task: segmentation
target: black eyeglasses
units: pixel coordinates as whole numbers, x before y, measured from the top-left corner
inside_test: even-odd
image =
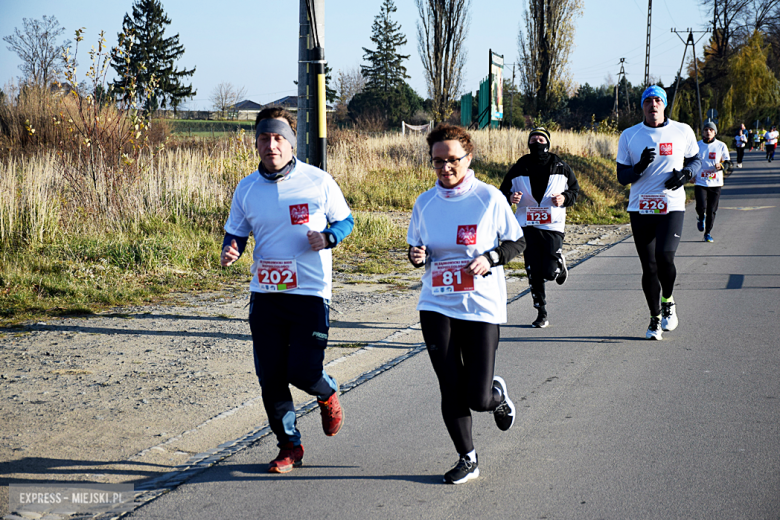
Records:
[[[466,158],[469,154],[468,153],[460,158],[450,159],[445,159],[435,158],[431,159],[431,163],[434,169],[440,169],[444,168],[445,164],[449,164],[452,167],[456,167],[462,159]]]

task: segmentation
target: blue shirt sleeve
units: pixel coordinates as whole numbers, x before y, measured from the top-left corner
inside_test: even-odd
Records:
[[[334,236],[337,242],[329,247],[333,247],[343,241],[352,231],[354,227],[354,219],[351,213],[348,217],[343,220],[331,223],[327,229],[323,231],[323,233],[330,234]]]

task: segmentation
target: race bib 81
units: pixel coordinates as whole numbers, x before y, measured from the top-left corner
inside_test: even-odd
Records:
[[[459,292],[463,292],[474,291],[474,276],[464,271],[464,268],[472,261],[469,259],[461,259],[463,260],[441,261],[432,262],[432,293],[437,296]]]

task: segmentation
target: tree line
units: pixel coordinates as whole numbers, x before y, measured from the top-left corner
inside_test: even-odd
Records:
[[[333,80],[330,66],[327,70],[327,99],[336,104],[336,121],[377,128],[398,127],[401,121],[417,122],[458,120],[472,0],[414,0],[419,17],[416,28],[417,50],[423,66],[427,90],[425,99],[410,87],[406,64],[411,57],[400,50],[409,43],[401,25],[393,19],[397,9],[394,0],[383,0],[371,27],[370,46],[363,48],[363,63],[359,68],[338,71]],[[709,41],[695,68],[692,61],[668,89],[670,103],[674,98],[674,111],[671,116],[698,128],[698,100],[696,96],[696,69],[704,112],[709,108],[717,109],[720,126],[775,122],[780,118],[780,0],[698,0],[712,12]],[[531,121],[573,128],[598,126],[613,129],[627,126],[640,115],[639,98],[645,85],[633,85],[625,78],[599,86],[575,85],[569,70],[569,56],[575,41],[576,21],[583,12],[584,0],[526,0],[517,40],[518,83],[510,82],[508,71],[504,76],[506,124],[521,126]],[[167,38],[164,28],[171,23],[159,0],[134,0],[131,13],[126,13],[118,39],[125,42],[127,51],[113,55],[111,64],[118,76],[99,97],[116,99],[132,94],[145,111],[177,107],[197,93],[187,81],[196,71],[175,66],[184,53],[178,34]],[[57,42],[64,30],[54,17],[44,16],[42,21],[24,19],[23,27],[3,39],[22,60],[21,69],[28,84],[45,87],[63,74],[62,56],[71,41]],[[215,109],[225,113],[241,100],[247,90],[222,81],[209,96]]]
[[[194,74],[196,69],[180,69],[175,65],[185,52],[177,34],[166,38],[165,29],[172,22],[166,14],[160,0],[134,0],[131,13],[125,14],[121,31],[117,36],[119,42],[111,56],[110,64],[118,77],[108,85],[98,85],[97,92],[78,92],[90,95],[104,102],[121,100],[138,104],[147,114],[162,108],[171,108],[175,111],[182,102],[196,95],[197,91],[185,80]],[[23,19],[23,29],[16,28],[13,34],[3,37],[8,49],[17,54],[22,61],[20,68],[25,76],[21,79],[25,88],[48,89],[65,75],[67,61],[71,40],[66,40],[58,44],[58,39],[64,31],[55,17],[44,16],[42,21]],[[81,91],[89,86],[85,84],[66,86],[74,91]]]

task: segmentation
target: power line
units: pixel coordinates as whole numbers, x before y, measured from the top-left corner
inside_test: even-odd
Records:
[[[678,89],[687,51],[688,45],[692,45],[695,76],[697,97],[698,103],[699,125],[698,124],[696,130],[698,133],[700,124],[703,121],[701,107],[701,99],[699,87],[698,70],[698,65],[696,57],[695,46],[710,30],[708,29],[704,31],[694,31],[690,28],[687,29],[688,35],[686,40],[683,39],[675,28],[671,28],[671,32],[675,33],[685,45],[685,47],[675,87],[675,91],[671,107],[670,114],[672,113],[676,99]],[[693,33],[700,33],[703,35],[698,38],[700,39],[694,41]]]

